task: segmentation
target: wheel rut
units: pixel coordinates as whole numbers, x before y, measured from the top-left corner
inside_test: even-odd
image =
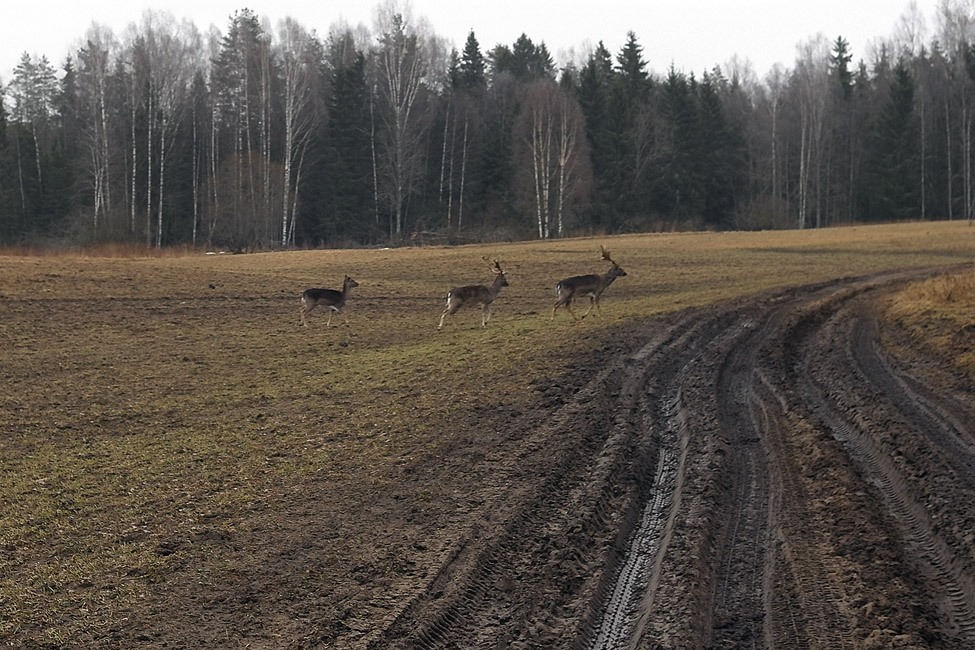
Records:
[[[389,614],[386,624],[370,636],[370,648],[569,648],[573,649],[784,648],[972,647],[975,637],[975,499],[975,442],[972,407],[962,396],[948,396],[911,368],[916,360],[895,358],[883,347],[872,305],[890,290],[933,271],[912,271],[846,279],[695,309],[647,323],[643,343],[608,363],[549,420],[524,438],[508,469],[514,477],[521,461],[539,475],[528,487],[499,492],[485,503],[481,524],[456,538],[407,603]]]

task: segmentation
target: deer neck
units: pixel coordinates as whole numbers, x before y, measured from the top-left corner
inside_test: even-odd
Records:
[[[349,292],[351,288],[348,283],[343,283],[342,289],[340,293],[340,297],[339,304],[344,305]]]
[[[503,286],[503,275],[498,274],[495,279],[490,289],[492,296],[496,297],[500,292]]]
[[[604,288],[608,287],[618,276],[615,274],[613,268],[611,270],[601,276],[600,275],[601,280],[600,285]]]

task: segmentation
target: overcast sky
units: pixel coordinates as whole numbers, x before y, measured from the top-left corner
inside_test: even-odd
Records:
[[[543,41],[556,58],[571,48],[585,52],[601,39],[615,56],[629,31],[635,31],[651,70],[662,74],[673,64],[678,70],[698,73],[729,61],[734,55],[749,60],[760,79],[778,62],[792,69],[798,44],[820,33],[831,41],[842,35],[851,45],[855,61],[868,58],[868,47],[878,39],[889,37],[911,0],[809,0],[802,2],[783,0],[632,0],[559,1],[495,0],[474,3],[440,0],[411,0],[412,15],[428,19],[435,32],[462,48],[472,28],[484,53],[499,43],[510,45],[524,32],[537,44]],[[59,70],[66,54],[76,50],[89,26],[96,21],[121,35],[128,24],[139,22],[145,8],[170,11],[177,19],[189,18],[204,33],[212,24],[225,34],[230,15],[244,6],[269,19],[273,28],[285,17],[294,17],[305,27],[324,35],[338,19],[371,27],[378,2],[367,0],[273,0],[170,0],[153,4],[134,0],[28,0],[6,9],[0,24],[0,80],[6,85],[22,53],[45,55]],[[934,28],[934,10],[939,0],[915,0],[928,25],[927,43]]]

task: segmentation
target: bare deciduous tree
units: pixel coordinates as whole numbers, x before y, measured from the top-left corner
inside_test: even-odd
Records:
[[[795,74],[799,105],[800,137],[800,155],[798,185],[798,228],[809,227],[810,212],[814,214],[816,227],[822,226],[821,183],[821,168],[824,140],[823,135],[829,95],[828,88],[828,68],[829,46],[822,34],[800,45]]]
[[[398,8],[393,1],[379,8],[377,19],[379,46],[375,53],[380,117],[384,124],[384,154],[380,168],[384,172],[385,186],[391,209],[390,236],[402,237],[407,199],[422,169],[422,157],[423,147],[419,145],[425,128],[421,97],[424,84],[431,72],[429,44],[423,33],[410,23],[411,17]]]
[[[281,62],[283,90],[284,134],[282,217],[280,242],[283,247],[294,242],[295,223],[302,168],[308,147],[315,129],[321,122],[320,93],[314,93],[318,89],[315,39],[294,20],[289,18],[282,22],[279,32],[279,57]]]
[[[522,166],[526,170],[525,178],[531,180],[528,192],[535,217],[538,237],[542,239],[564,234],[567,209],[574,198],[587,191],[590,171],[581,112],[576,101],[550,80],[542,79],[531,84],[525,93],[519,126]]]

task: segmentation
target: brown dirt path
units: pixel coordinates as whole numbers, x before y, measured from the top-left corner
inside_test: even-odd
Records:
[[[503,473],[507,488],[485,499],[480,518],[463,537],[450,540],[427,582],[416,585],[410,597],[386,613],[361,640],[366,648],[434,648],[967,648],[975,644],[975,473],[975,397],[970,386],[956,380],[935,384],[915,367],[932,361],[916,356],[894,358],[882,341],[891,335],[873,307],[889,291],[928,272],[885,273],[756,296],[647,323],[624,336],[629,352],[616,356],[549,418],[525,433]]]

